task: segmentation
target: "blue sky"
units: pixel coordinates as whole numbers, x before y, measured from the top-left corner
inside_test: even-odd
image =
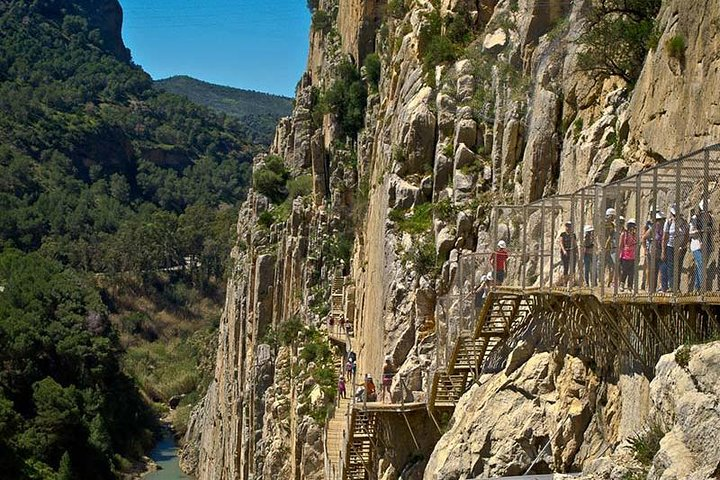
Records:
[[[124,13],[123,37],[127,46],[131,49],[134,62],[140,65],[155,79],[182,74],[213,83],[289,96],[294,96],[294,88],[306,66],[310,17],[305,0],[120,0]]]

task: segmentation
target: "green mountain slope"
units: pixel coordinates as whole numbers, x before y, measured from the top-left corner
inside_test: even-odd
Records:
[[[269,145],[272,141],[276,124],[281,117],[290,115],[292,108],[292,99],[285,97],[213,84],[205,82],[186,76],[176,76],[156,81],[155,84],[159,89],[184,96],[196,103],[238,118],[247,126],[254,142]]]
[[[0,0],[0,315],[0,477],[17,479],[54,478],[113,478],[152,443],[150,412],[132,379],[120,369],[128,343],[120,341],[141,331],[154,342],[158,335],[145,317],[118,327],[110,321],[129,309],[117,301],[119,291],[141,304],[148,290],[159,292],[155,307],[179,310],[181,300],[215,288],[224,275],[238,205],[244,196],[255,147],[245,126],[235,118],[214,112],[177,95],[156,90],[149,75],[132,63],[120,35],[122,13],[117,0]],[[202,382],[196,373],[178,386],[157,393],[157,401],[168,401],[163,395],[188,394]],[[188,332],[207,322],[202,317],[188,315]],[[183,358],[189,370],[196,370],[192,359]]]

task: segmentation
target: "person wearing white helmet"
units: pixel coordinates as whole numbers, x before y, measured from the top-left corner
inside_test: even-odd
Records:
[[[497,285],[502,285],[505,278],[507,262],[509,257],[509,254],[505,240],[500,240],[497,244],[497,249],[491,254],[490,261],[493,272],[494,280]]]
[[[705,280],[705,272],[703,258],[702,245],[700,232],[692,221],[689,232],[690,238],[690,250],[694,260],[694,274],[691,282],[690,283],[689,290],[698,292],[702,291]]]
[[[663,212],[659,210],[654,212],[654,221],[644,232],[641,240],[645,245],[647,262],[647,288],[650,293],[654,293],[658,285],[658,278],[659,274],[664,267],[661,256],[662,247],[663,229],[665,220],[665,216]]]
[[[630,290],[633,288],[636,253],[636,249],[638,241],[637,234],[636,222],[634,218],[629,218],[626,223],[626,228],[620,236],[620,265],[621,269],[620,280],[620,285],[622,289]]]
[[[605,260],[607,275],[607,285],[609,288],[612,284],[617,283],[617,278],[615,274],[615,265],[617,261],[618,234],[616,226],[616,219],[617,213],[614,208],[607,208],[604,227],[604,242]]]
[[[595,287],[597,286],[597,271],[595,259],[595,239],[596,241],[593,225],[584,225],[583,232],[583,264],[585,285]]]
[[[561,260],[563,268],[563,276],[560,282],[560,285],[569,284],[575,272],[575,266],[578,254],[578,246],[577,237],[571,228],[573,227],[572,222],[568,220],[565,223],[565,230],[561,232],[558,238],[558,244],[561,256]]]
[[[667,218],[663,229],[662,260],[664,262],[661,274],[662,291],[666,292],[671,291],[678,291],[685,256],[689,241],[689,225],[680,212],[677,205],[673,204],[669,209],[670,213]]]
[[[482,307],[487,297],[487,294],[492,283],[492,279],[493,277],[492,272],[482,275],[480,279],[480,285],[477,290],[475,296],[475,308],[479,311]]]
[[[692,217],[691,222],[695,227],[698,232],[698,239],[700,243],[700,250],[702,257],[702,271],[706,272],[708,263],[712,257],[714,246],[713,240],[715,235],[714,219],[707,207],[707,203],[704,198],[698,205],[698,212]],[[701,290],[705,290],[710,288],[714,279],[706,276],[702,280]]]

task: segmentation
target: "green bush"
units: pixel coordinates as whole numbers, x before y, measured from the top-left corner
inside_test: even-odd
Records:
[[[441,35],[441,18],[438,10],[433,10],[428,16],[426,22],[420,30],[419,41],[419,50],[422,60],[423,70],[426,74],[430,75],[435,66],[445,62],[453,61],[457,58],[458,50],[455,44],[448,37]]]
[[[446,19],[445,24],[445,33],[448,39],[455,45],[467,45],[472,38],[472,20],[469,14],[463,9]]]
[[[381,72],[381,64],[379,55],[376,53],[372,53],[367,55],[364,62],[364,66],[368,83],[372,89],[376,91],[379,84]]]
[[[672,37],[666,41],[665,46],[665,50],[668,56],[679,60],[683,60],[687,47],[687,43],[684,35],[677,34]]]
[[[258,217],[258,224],[266,228],[268,228],[275,222],[275,218],[271,212],[267,211],[263,211]]]
[[[584,126],[584,122],[582,118],[578,117],[573,123],[573,136],[575,141],[577,141],[582,131]]]
[[[635,459],[645,466],[649,466],[660,448],[660,442],[667,432],[664,426],[658,422],[653,422],[647,426],[644,430],[636,434],[628,439],[628,447],[632,452]]]
[[[338,73],[332,85],[325,93],[320,101],[324,113],[331,113],[335,115],[339,125],[341,136],[356,138],[364,123],[364,118],[367,95],[367,90],[358,70],[353,63],[345,58],[338,67]]]
[[[393,209],[390,213],[389,217],[396,225],[399,231],[414,234],[425,234],[431,231],[432,227],[433,211],[433,204],[428,203],[415,206],[411,215],[406,216],[404,211],[400,209]]]
[[[299,318],[294,316],[279,325],[277,332],[277,340],[280,345],[284,346],[288,346],[299,339],[301,332],[303,332],[305,328]]]
[[[426,16],[426,21],[420,31],[419,40],[419,50],[423,66],[423,71],[429,76],[436,65],[456,60],[463,49],[472,39],[472,21],[470,15],[464,11],[459,11],[445,19],[445,35],[441,34],[443,21],[438,10],[436,9]]]
[[[397,19],[403,19],[407,12],[407,9],[405,5],[405,0],[389,0],[387,6],[387,12],[390,17]]]
[[[434,203],[433,209],[436,217],[447,222],[453,220],[459,209],[455,206],[454,206],[449,198],[444,199]]]
[[[306,174],[290,179],[287,183],[288,198],[292,200],[298,197],[304,197],[313,193],[313,180],[312,175]]]
[[[287,196],[287,190],[286,185],[289,175],[289,173],[284,164],[283,159],[277,156],[268,156],[263,165],[255,169],[253,173],[253,183],[256,190],[260,193],[266,196],[274,203],[281,203]]]
[[[327,33],[330,29],[332,25],[332,18],[327,12],[323,10],[318,9],[313,12],[311,23],[312,29],[317,32],[322,32]]]
[[[675,353],[675,362],[680,366],[684,368],[688,366],[690,360],[691,352],[691,347],[688,345],[682,345]]]
[[[412,265],[417,273],[421,275],[428,275],[433,276],[439,273],[440,264],[436,252],[434,242],[431,235],[420,238],[416,241],[408,252],[403,255],[403,261]]]
[[[354,196],[353,203],[353,221],[355,225],[360,225],[364,220],[366,216],[369,203],[370,187],[369,179],[366,175],[359,180]]]

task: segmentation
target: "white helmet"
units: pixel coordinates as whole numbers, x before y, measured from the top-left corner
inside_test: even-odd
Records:
[[[592,225],[585,225],[583,231],[584,229],[584,233],[594,232],[594,226]]]
[[[615,216],[617,213],[615,209],[611,207],[612,208],[607,208],[605,214],[607,216]]]
[[[500,240],[497,245],[498,247],[503,249],[507,247],[506,242],[504,240]]]
[[[635,218],[629,218],[626,223],[627,226],[634,225],[636,225],[636,221]]]
[[[705,199],[702,199],[699,204],[698,206],[700,211],[705,211]]]

